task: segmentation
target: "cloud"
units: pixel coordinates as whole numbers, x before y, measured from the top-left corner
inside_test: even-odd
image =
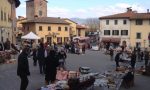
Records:
[[[85,8],[81,8],[76,10],[72,10],[65,8],[59,7],[55,8],[57,7],[49,7],[51,8],[48,13],[49,13],[50,16],[55,15],[53,16],[62,17],[69,17],[67,18],[74,17],[84,18],[93,17],[98,17],[102,16],[115,14],[118,13],[126,12],[126,8],[128,7],[132,7],[132,9],[137,11],[140,12],[145,12],[146,9],[142,6],[139,5],[141,4],[134,3],[136,4],[121,3],[117,3],[117,4],[110,6],[104,6],[100,5],[102,6],[93,7]]]
[[[64,7],[50,7],[49,5],[48,10],[48,16],[53,17],[57,17],[70,18],[74,17],[85,18],[100,17],[103,16],[110,15],[118,13],[126,12],[126,8],[128,7],[132,7],[133,10],[137,10],[139,12],[146,12],[146,8],[137,3],[132,4],[124,3],[117,3],[117,4],[105,6],[102,5],[93,7],[83,8],[79,8],[75,10],[72,10],[68,8]],[[17,11],[21,12],[16,15],[22,14],[20,15],[26,16],[24,15],[26,14],[21,11],[25,11],[25,4],[23,4],[19,7],[22,7]]]

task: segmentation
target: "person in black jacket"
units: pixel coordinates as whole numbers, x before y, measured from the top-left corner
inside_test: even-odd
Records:
[[[121,52],[120,52],[118,53],[117,53],[115,57],[116,67],[120,67],[119,64]]]
[[[4,51],[5,47],[4,49],[4,46],[3,42],[0,42],[0,51]]]
[[[149,52],[146,50],[144,53],[145,66],[145,68],[148,64],[149,56]]]
[[[21,79],[21,83],[20,90],[26,90],[26,89],[28,85],[28,77],[26,77],[30,75],[29,69],[28,58],[27,59],[28,55],[28,51],[29,49],[28,48],[24,48],[21,53],[18,57],[18,61],[17,74]]]
[[[131,66],[133,70],[135,68],[136,58],[136,54],[133,50],[131,57]]]
[[[37,49],[35,48],[31,51],[33,52],[32,57],[33,55],[33,65],[36,66],[37,66]]]
[[[64,67],[65,68],[65,66],[64,66],[66,61],[65,60],[67,57],[66,52],[62,49],[58,54],[59,59],[59,63],[60,67]]]
[[[52,50],[51,49],[46,59],[45,64],[45,82],[47,86],[50,82],[53,83],[54,83],[56,79],[57,68],[59,64],[59,59],[57,55],[56,56],[56,51]]]
[[[42,43],[40,43],[40,46],[37,51],[37,57],[39,65],[40,70],[40,74],[43,74],[45,69],[45,51],[44,44]]]

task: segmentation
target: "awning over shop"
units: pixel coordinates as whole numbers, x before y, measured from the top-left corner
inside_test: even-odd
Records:
[[[122,38],[115,38],[107,37],[103,37],[101,41],[101,42],[110,43],[120,43],[121,39]]]

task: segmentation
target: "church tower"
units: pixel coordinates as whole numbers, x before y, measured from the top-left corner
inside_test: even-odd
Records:
[[[47,17],[47,1],[45,0],[27,0],[26,3],[26,16],[28,20],[34,19],[36,17]]]

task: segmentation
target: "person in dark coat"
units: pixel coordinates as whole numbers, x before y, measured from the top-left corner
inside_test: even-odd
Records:
[[[120,67],[119,63],[120,59],[121,52],[117,53],[115,57],[116,67]]]
[[[28,48],[24,48],[21,53],[18,57],[18,61],[17,74],[20,78],[21,79],[21,83],[20,90],[26,90],[26,89],[28,85],[28,77],[26,77],[30,75],[29,69],[28,58],[27,59],[28,55],[28,51],[29,49]]]
[[[136,54],[133,50],[131,57],[131,66],[133,70],[135,68],[136,58]]]
[[[60,67],[64,67],[65,68],[64,64],[65,66],[65,60],[67,57],[66,52],[62,49],[58,54],[59,59],[59,63]]]
[[[35,47],[33,50],[33,55],[32,53],[33,59],[33,65],[36,66],[37,66],[37,49]]]
[[[148,64],[149,56],[149,52],[146,50],[144,54],[145,66],[145,68]]]
[[[44,44],[42,43],[40,43],[40,45],[37,51],[37,57],[39,65],[40,73],[41,74],[43,74],[45,69],[45,53]]]
[[[3,42],[0,42],[0,51],[4,51],[5,47],[4,49],[4,46]]]
[[[82,53],[85,54],[85,50],[86,48],[84,44],[82,47]]]
[[[7,38],[6,42],[4,44],[5,50],[10,50],[11,43],[10,42],[8,38]]]
[[[49,83],[54,83],[56,79],[57,68],[59,64],[59,59],[57,55],[56,56],[56,51],[52,50],[51,49],[47,57],[45,63],[46,61],[45,67],[46,65],[45,72],[45,82],[47,86]]]

